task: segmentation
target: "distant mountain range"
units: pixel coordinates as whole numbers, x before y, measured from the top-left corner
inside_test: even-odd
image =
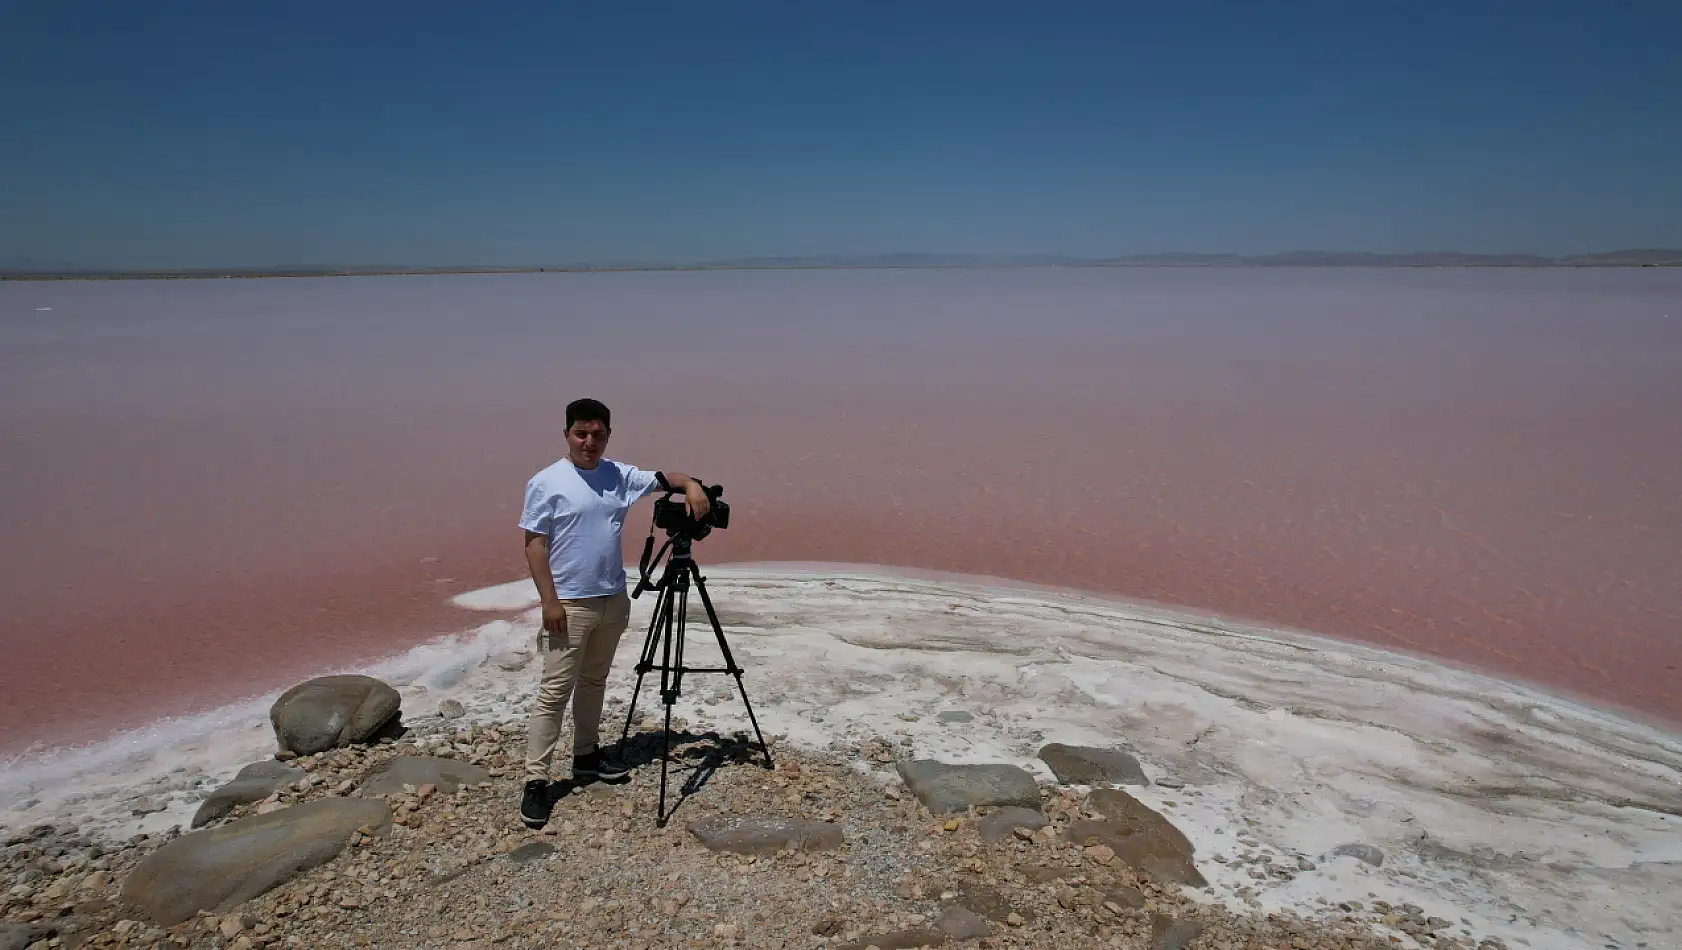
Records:
[[[1085,257],[1045,255],[978,256],[904,253],[854,257],[774,257],[730,259],[703,263],[701,267],[911,267],[1030,266],[1265,267],[1468,267],[1475,266],[1528,267],[1635,266],[1682,266],[1682,249],[1630,249],[1609,252],[1552,257],[1522,254],[1474,254],[1446,251],[1387,254],[1363,252],[1300,250],[1263,255],[1164,252],[1113,257]]]
[[[689,263],[631,262],[600,262],[553,265],[305,265],[137,270],[82,267],[24,259],[0,261],[0,279],[36,279],[361,276],[408,274],[575,272],[644,270],[1049,267],[1539,267],[1682,267],[1682,249],[1630,249],[1553,257],[1522,254],[1475,254],[1441,251],[1389,254],[1353,251],[1298,250],[1264,255],[1169,252],[1108,257],[1084,257],[1049,255],[952,255],[905,253],[853,256],[801,256],[736,258]]]

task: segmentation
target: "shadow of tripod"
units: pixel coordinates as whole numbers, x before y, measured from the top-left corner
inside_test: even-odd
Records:
[[[681,693],[683,676],[694,673],[723,673],[732,676],[745,706],[767,769],[775,767],[742,682],[743,669],[735,660],[705,586],[704,579],[691,554],[692,539],[682,534],[672,534],[669,541],[670,557],[658,583],[648,584],[649,569],[645,550],[642,577],[632,597],[640,596],[644,589],[655,589],[660,592],[636,669],[637,677],[621,738],[621,748],[626,748],[644,676],[656,670],[660,673],[660,697],[665,707],[661,762],[661,774],[657,826],[664,827],[670,814],[666,808],[671,742],[672,707]],[[686,620],[690,586],[698,592],[726,666],[722,667],[693,667],[685,664]]]

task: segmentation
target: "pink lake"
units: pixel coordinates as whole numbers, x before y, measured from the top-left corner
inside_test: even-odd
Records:
[[[642,273],[302,279],[0,283],[0,649],[0,751],[90,739],[165,716],[196,711],[479,623],[446,603],[451,594],[523,575],[516,520],[525,478],[560,454],[563,404],[589,394],[615,409],[614,457],[724,483],[734,523],[696,546],[701,561],[848,561],[1002,576],[1172,604],[1301,628],[1496,672],[1655,721],[1682,724],[1682,270],[1029,269]],[[645,505],[627,522],[627,552],[639,549],[649,516]]]

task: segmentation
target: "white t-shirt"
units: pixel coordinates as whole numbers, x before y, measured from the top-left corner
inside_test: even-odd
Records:
[[[579,469],[564,457],[528,480],[520,528],[548,536],[550,566],[558,598],[566,599],[607,596],[624,590],[627,582],[620,534],[627,509],[656,486],[656,474],[602,457],[594,469]]]

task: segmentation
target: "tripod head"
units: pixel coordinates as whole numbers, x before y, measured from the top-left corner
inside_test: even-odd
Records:
[[[670,584],[675,574],[694,563],[691,553],[693,539],[690,535],[667,529],[668,538],[658,554],[654,554],[654,526],[651,522],[650,532],[646,539],[639,561],[639,581],[629,596],[635,600],[646,590],[662,590]],[[668,559],[665,570],[659,582],[651,582],[652,573],[662,559]]]

